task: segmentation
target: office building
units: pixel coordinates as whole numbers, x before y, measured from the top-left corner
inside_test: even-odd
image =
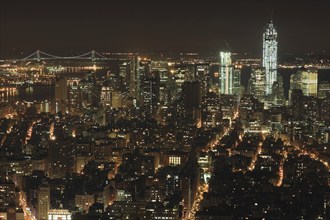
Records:
[[[155,113],[157,109],[158,103],[159,105],[160,89],[160,81],[159,77],[149,77],[151,78],[146,78],[143,83],[143,103],[144,109],[145,109],[147,114],[151,115]]]
[[[278,76],[277,81],[273,83],[273,89],[272,100],[273,104],[278,105],[283,105],[285,103],[284,90],[283,82],[283,78],[282,76]]]
[[[312,69],[300,68],[295,74],[291,75],[290,82],[290,92],[295,89],[301,89],[303,93],[304,96],[312,96],[316,97],[317,96],[318,88],[318,74],[316,69]]]
[[[80,195],[76,194],[75,197],[75,205],[78,209],[84,213],[88,213],[89,209],[95,201],[94,194],[82,194]]]
[[[292,110],[292,114],[295,119],[301,119],[303,115],[303,95],[302,90],[298,89],[294,89],[291,94],[291,100]]]
[[[0,179],[0,207],[5,207],[14,206],[18,205],[18,192],[16,192],[15,185],[13,182],[2,182]]]
[[[277,79],[277,48],[278,44],[277,37],[277,31],[274,26],[273,22],[271,21],[266,27],[264,32],[263,35],[263,60],[262,62],[265,69],[266,79],[266,95],[268,95],[272,94],[272,90],[273,84]]]
[[[214,127],[219,126],[222,120],[222,113],[220,103],[220,98],[216,93],[210,92],[203,97],[202,110],[202,122],[204,127]]]
[[[204,96],[208,91],[210,87],[209,67],[209,65],[197,65],[195,69],[195,74],[194,79],[200,82],[200,87],[201,95]]]
[[[323,98],[328,97],[326,96],[330,94],[330,83],[326,81],[323,81],[319,83],[318,88],[318,96],[319,98]]]
[[[68,109],[70,112],[74,112],[82,109],[82,91],[80,85],[80,79],[76,78],[69,78],[71,79],[67,79],[67,95],[68,101],[67,99]]]
[[[111,105],[112,98],[111,95],[112,90],[110,86],[110,82],[109,82],[106,80],[103,84],[101,88],[101,92],[100,99],[102,106],[106,107],[110,107]]]
[[[232,94],[238,96],[240,98],[242,94],[240,93],[242,93],[241,80],[241,69],[237,68],[234,68],[233,71],[233,78],[232,82],[233,80],[232,89]]]
[[[185,108],[187,111],[191,111],[196,108],[199,108],[201,104],[202,98],[200,88],[200,82],[198,81],[195,81],[191,82],[184,82],[182,86],[182,90],[184,99],[184,104]]]
[[[231,53],[229,52],[225,52],[221,51],[220,54],[220,94],[233,94],[233,71],[231,57]]]
[[[68,88],[67,85],[67,78],[61,78],[57,77],[55,83],[55,98],[56,104],[55,111],[56,113],[60,111],[64,114],[67,110],[67,98],[68,100],[67,93]]]
[[[52,209],[48,211],[48,220],[71,220],[71,212],[70,214],[69,210],[63,209]]]
[[[50,187],[45,185],[41,185],[43,186],[40,186],[37,192],[37,219],[40,220],[47,220],[48,218],[48,213],[50,205]]]
[[[252,70],[252,72],[251,77],[249,81],[249,93],[259,100],[259,101],[263,100],[265,96],[266,82],[266,73],[264,68],[256,68]]]

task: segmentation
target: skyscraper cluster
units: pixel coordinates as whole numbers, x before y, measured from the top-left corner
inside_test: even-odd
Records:
[[[16,89],[33,90],[19,81],[29,81],[34,88],[49,87],[53,95],[39,100],[15,99],[0,103],[0,219],[13,220],[56,220],[111,220],[134,219],[153,220],[258,219],[329,219],[330,121],[330,81],[319,82],[320,70],[308,66],[290,69],[290,75],[283,74],[277,59],[277,30],[271,21],[264,30],[262,43],[263,52],[262,59],[243,58],[231,51],[222,51],[210,57],[191,53],[186,53],[163,55],[127,53],[116,59],[105,58],[58,60],[40,63],[40,57],[35,62],[12,62],[0,67],[0,72],[10,70],[12,74],[3,74],[2,84],[8,88],[0,90],[0,98],[4,99]],[[61,65],[61,72],[56,68],[52,65]]]

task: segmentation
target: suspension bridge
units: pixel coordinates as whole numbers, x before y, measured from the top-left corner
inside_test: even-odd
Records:
[[[18,59],[21,61],[33,61],[52,60],[90,60],[95,61],[110,60],[114,60],[114,58],[108,58],[93,50],[84,54],[79,55],[75,56],[69,56],[65,57],[53,55],[42,51],[41,50],[37,50],[37,51],[22,59]]]

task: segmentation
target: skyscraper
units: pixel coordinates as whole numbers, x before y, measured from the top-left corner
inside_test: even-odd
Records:
[[[110,81],[109,83],[107,79],[103,84],[101,90],[101,103],[104,107],[109,106],[111,105],[112,97],[111,98],[112,89],[110,85]]]
[[[209,66],[207,65],[196,65],[196,67],[194,79],[198,81],[200,81],[201,91],[201,96],[203,96],[208,92],[209,88],[209,75],[208,77],[209,71]]]
[[[232,93],[233,85],[233,79],[232,68],[231,53],[229,52],[225,52],[221,51],[220,54],[220,94],[234,94]]]
[[[81,109],[82,107],[82,92],[80,83],[80,79],[76,78],[69,78],[71,79],[67,79],[67,102],[69,109],[67,109],[71,112],[73,112]]]
[[[222,118],[222,114],[220,102],[220,98],[216,93],[212,92],[208,92],[204,97],[203,95],[202,110],[202,120],[203,126],[208,127],[215,127],[220,125]]]
[[[85,76],[79,83],[82,93],[82,102],[83,106],[87,106],[92,104],[93,103],[97,102],[97,98],[96,91],[97,93],[96,81],[96,77],[95,72],[90,71],[86,73]]]
[[[249,81],[249,93],[251,94],[260,101],[264,99],[265,93],[265,86],[266,88],[265,81],[265,69],[263,68],[253,68],[252,71],[251,77]]]
[[[266,95],[272,94],[272,87],[274,82],[277,81],[277,44],[278,46],[277,37],[277,31],[274,26],[272,20],[266,27],[264,32],[263,35],[263,67],[265,68],[266,74]]]
[[[55,85],[55,97],[56,105],[55,110],[56,108],[56,113],[60,111],[63,113],[65,113],[67,109],[67,103],[68,99],[67,94],[68,89],[67,82],[67,78],[56,78]]]
[[[295,119],[301,119],[303,114],[303,93],[301,89],[294,89],[291,94],[292,113],[292,114]]]
[[[150,61],[150,60],[136,56],[133,56],[130,61],[130,69],[131,67],[130,76],[130,92],[131,98],[132,96],[135,101],[132,102],[135,103],[136,107],[140,107],[143,101],[143,87],[144,79],[148,76],[150,75],[151,68]]]
[[[191,111],[195,108],[199,108],[201,104],[202,100],[201,92],[200,87],[200,82],[198,81],[194,81],[190,82],[184,82],[182,86],[183,95],[184,99],[184,105],[187,110]]]
[[[43,185],[38,189],[37,194],[37,219],[40,220],[46,220],[47,218],[48,213],[50,204],[50,190],[49,186]]]
[[[145,109],[146,112],[151,115],[157,110],[157,107],[159,103],[159,93],[160,85],[159,87],[160,81],[159,74],[158,77],[150,77],[145,79],[143,85],[143,102]]]
[[[232,82],[233,80],[232,94],[237,96],[240,97],[241,97],[241,69],[237,68],[235,68],[233,69],[233,73]]]
[[[280,105],[284,104],[285,99],[284,96],[284,90],[283,81],[283,77],[279,75],[276,82],[274,82],[273,87],[273,92],[272,96],[273,100],[273,104]]]
[[[303,95],[308,96],[317,96],[318,80],[318,74],[316,69],[310,69],[300,68],[295,74],[291,75],[290,80],[290,89],[291,91],[295,89],[301,89],[303,93]]]
[[[139,75],[140,77],[139,70],[139,58],[135,56],[132,56],[130,59],[130,94],[133,98],[137,99],[137,94],[139,90]]]

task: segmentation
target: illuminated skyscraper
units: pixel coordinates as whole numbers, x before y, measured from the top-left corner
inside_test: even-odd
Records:
[[[220,102],[220,98],[217,94],[213,92],[210,92],[203,96],[202,109],[202,120],[203,126],[208,127],[214,127],[219,126],[222,120],[222,114]]]
[[[241,95],[241,69],[237,68],[234,68],[233,71],[233,77],[232,82],[233,80],[232,94],[237,96],[240,97]]]
[[[251,77],[249,83],[249,93],[251,94],[260,101],[264,99],[265,93],[265,87],[266,89],[265,80],[265,69],[263,68],[256,68],[252,70],[252,72]]]
[[[221,51],[220,54],[220,94],[233,94],[233,79],[232,68],[231,53],[229,52],[225,52]]]
[[[277,32],[271,20],[271,22],[266,26],[265,31],[263,34],[263,67],[265,68],[266,74],[266,95],[272,94],[272,87],[274,82],[277,81],[277,44],[278,46],[277,37]]]
[[[82,92],[82,96],[83,106],[87,106],[92,104],[93,103],[97,102],[98,99],[96,98],[98,97],[97,93],[96,78],[95,72],[94,72],[91,71],[86,73],[84,79],[80,80],[79,84]]]
[[[70,112],[73,112],[82,108],[82,92],[80,84],[80,79],[76,78],[70,78],[72,79],[67,79],[67,99],[68,107]]]
[[[159,103],[159,89],[160,79],[158,74],[158,77],[154,77],[146,78],[143,83],[143,103],[145,108],[146,114],[147,112],[150,116],[151,115],[157,110],[157,107]]]
[[[209,66],[207,65],[198,65],[196,66],[195,77],[194,75],[195,80],[200,81],[201,91],[201,96],[203,96],[208,92],[209,86],[209,75],[208,77],[209,70]]]
[[[111,96],[112,88],[110,87],[110,83],[106,80],[103,84],[101,90],[101,104],[104,106],[110,106],[111,104],[112,97]]]
[[[318,86],[317,88],[318,80],[318,74],[316,69],[309,69],[301,68],[295,74],[291,75],[290,82],[290,90],[298,89],[302,89],[303,95],[308,96],[317,96],[317,92]]]
[[[143,101],[143,87],[144,79],[150,74],[151,70],[150,60],[136,56],[131,57],[130,66],[130,92],[131,98],[132,96],[134,100],[133,103],[135,107],[140,107]]]

